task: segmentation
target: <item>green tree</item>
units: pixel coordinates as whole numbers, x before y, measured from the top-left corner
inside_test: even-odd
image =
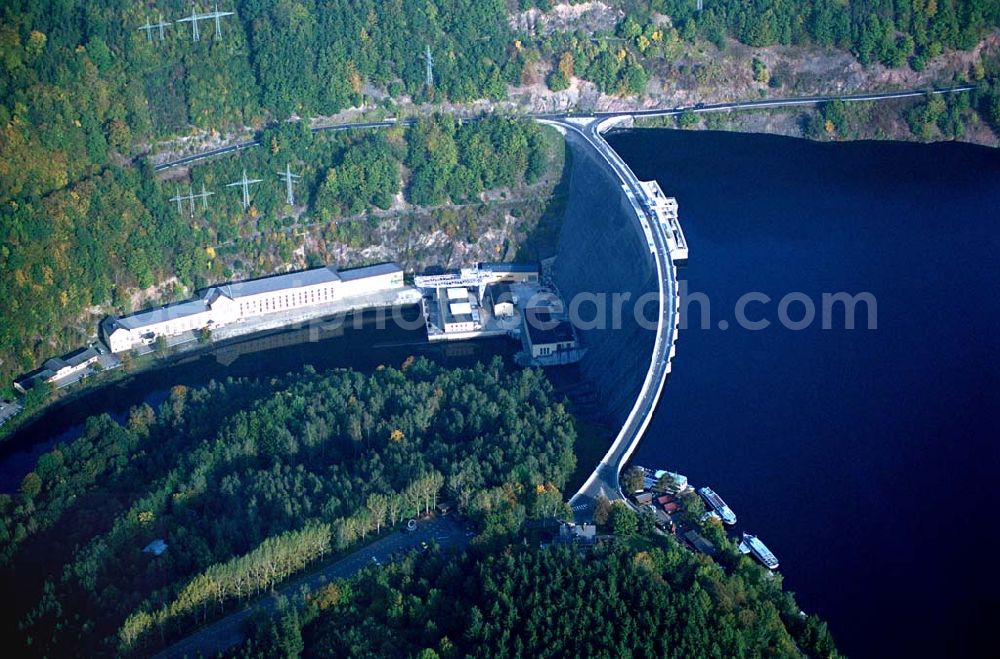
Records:
[[[625,537],[637,533],[639,524],[635,513],[625,502],[619,501],[615,501],[612,505],[611,520],[611,524],[613,532],[616,536]]]
[[[594,523],[599,526],[603,526],[607,524],[611,518],[612,508],[611,503],[607,497],[602,494],[596,500],[593,518]]]
[[[626,470],[622,475],[622,489],[627,495],[644,489],[645,483],[645,474],[644,470],[636,466],[632,466]]]
[[[698,125],[699,121],[698,115],[692,110],[688,109],[681,113],[678,118],[678,124],[680,128],[685,129],[693,128]]]
[[[29,499],[33,499],[40,494],[42,487],[42,480],[36,472],[32,471],[27,474],[22,480],[20,487],[20,491],[22,495]]]

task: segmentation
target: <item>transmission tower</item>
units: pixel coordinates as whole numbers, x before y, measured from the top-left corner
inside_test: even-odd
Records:
[[[207,192],[205,188],[204,184],[202,184],[201,189],[201,193],[196,195],[191,192],[192,214],[193,216],[193,202],[194,198],[201,198],[203,202],[203,211],[207,212],[208,208],[207,199],[208,196],[214,195],[214,192]]]
[[[244,167],[241,180],[228,184],[227,187],[239,186],[242,188],[243,198],[243,209],[249,209],[250,205],[249,185],[261,182],[263,180],[257,179],[248,179],[248,178]]]
[[[179,213],[183,214],[183,208],[182,203],[187,200],[190,204],[190,214],[193,218],[195,210],[195,199],[201,198],[203,202],[203,210],[207,211],[207,197],[213,195],[213,192],[207,192],[203,183],[201,193],[197,194],[193,193],[193,188],[189,185],[189,192],[186,196],[181,194],[179,186],[177,188],[177,194],[169,200],[177,203]]]
[[[278,177],[286,182],[286,201],[289,206],[294,206],[293,179],[301,178],[301,176],[292,174],[290,171],[290,164],[286,164],[286,169],[284,173],[279,173]]]
[[[160,15],[159,22],[155,24],[151,24],[148,18],[146,24],[138,28],[138,30],[146,31],[147,41],[152,42],[153,40],[153,31],[158,29],[159,39],[161,41],[165,39],[164,32],[164,27],[171,27],[172,24],[163,21],[162,15]]]
[[[200,41],[200,35],[198,26],[198,22],[202,17],[198,14],[196,5],[192,4],[192,12],[190,16],[174,21],[179,23],[186,22],[190,22],[192,27],[192,40],[195,42]]]
[[[215,11],[207,13],[199,13],[196,4],[192,4],[192,11],[190,16],[178,20],[175,22],[190,22],[192,27],[192,40],[196,42],[200,40],[199,21],[204,20],[214,20],[215,24],[215,32],[216,38],[221,38],[221,27],[220,18],[227,16],[234,15],[234,12],[221,12],[218,8],[218,3],[215,3]]]
[[[424,61],[425,59],[425,80],[428,90],[434,86],[433,73],[433,65],[434,61],[432,55],[430,46],[428,43],[425,48]]]
[[[220,12],[218,6],[218,2],[215,2],[214,11],[211,13],[203,15],[204,17],[214,19],[215,25],[215,35],[217,39],[222,39],[220,19],[226,16],[234,15],[234,12]]]
[[[186,200],[186,196],[182,196],[180,192],[179,186],[176,186],[177,194],[173,197],[168,200],[172,202],[176,201],[178,208],[179,215],[183,212],[182,206],[182,202]]]

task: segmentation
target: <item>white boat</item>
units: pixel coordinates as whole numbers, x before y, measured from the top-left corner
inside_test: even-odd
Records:
[[[731,526],[736,524],[737,519],[734,513],[719,496],[709,487],[703,487],[698,490],[698,494],[702,496],[711,507],[720,517],[724,523]]]
[[[775,556],[761,540],[752,534],[747,533],[743,533],[739,548],[743,554],[751,553],[767,567],[772,570],[779,568],[779,561]]]

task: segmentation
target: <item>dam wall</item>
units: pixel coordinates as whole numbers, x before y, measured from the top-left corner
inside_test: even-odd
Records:
[[[635,218],[635,212],[614,172],[590,144],[573,131],[567,131],[566,140],[572,156],[569,187],[569,197],[552,274],[555,282],[568,306],[577,298],[584,326],[576,329],[587,352],[580,364],[583,375],[596,389],[610,421],[619,424],[624,422],[636,400],[648,370],[656,337],[657,303],[657,270],[647,240]],[[642,308],[648,321],[644,329],[635,318],[635,303],[645,295],[646,304]],[[591,294],[605,302],[605,308],[597,313],[593,302],[579,302]],[[620,314],[615,313],[614,295],[625,297]],[[585,323],[596,317],[595,327],[587,328]]]

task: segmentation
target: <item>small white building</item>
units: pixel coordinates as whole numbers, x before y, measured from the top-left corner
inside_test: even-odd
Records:
[[[14,381],[14,388],[22,393],[26,393],[39,382],[53,383],[85,370],[99,359],[99,353],[94,347],[90,346],[77,350],[61,357],[53,358],[46,360],[42,367],[23,376]]]
[[[494,317],[499,318],[507,318],[515,316],[517,299],[513,293],[510,285],[505,283],[491,283],[484,288],[483,301],[484,306],[488,305]]]
[[[441,311],[442,327],[445,333],[451,333],[474,332],[482,328],[479,310],[471,305],[467,292],[465,301],[451,302],[445,299],[438,299]]]
[[[446,289],[447,300],[452,301],[468,300],[469,293],[467,288],[459,287],[450,287]]]
[[[547,308],[533,308],[525,310],[525,321],[527,345],[531,359],[558,357],[564,355],[569,356],[578,346],[574,330],[568,320],[553,316]]]

